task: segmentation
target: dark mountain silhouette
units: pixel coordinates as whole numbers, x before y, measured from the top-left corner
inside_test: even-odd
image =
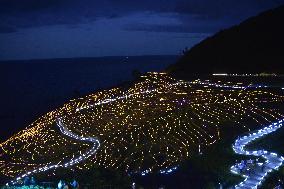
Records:
[[[176,64],[172,65],[168,68],[168,72],[172,73],[173,75],[186,78],[189,74],[205,74],[217,72],[240,73],[258,73],[262,72],[277,73],[284,73],[284,6],[282,6],[262,13],[257,16],[248,19],[240,24],[219,32],[213,36],[206,39],[189,50],[179,60]]]

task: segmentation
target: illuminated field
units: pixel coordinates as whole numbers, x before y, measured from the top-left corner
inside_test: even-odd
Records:
[[[67,162],[89,151],[93,145],[90,141],[83,142],[64,135],[60,130],[58,124],[59,119],[69,132],[82,137],[97,137],[101,144],[96,153],[73,165],[81,169],[89,169],[99,166],[114,169],[119,169],[131,173],[162,172],[176,166],[183,160],[189,158],[194,154],[198,153],[209,147],[220,139],[220,133],[224,124],[232,124],[236,127],[242,127],[244,131],[249,131],[249,126],[245,124],[254,120],[259,126],[284,117],[277,110],[267,108],[263,105],[273,102],[284,102],[284,97],[271,93],[265,88],[249,87],[238,84],[203,81],[198,80],[190,82],[178,81],[165,74],[148,73],[128,88],[116,88],[96,93],[79,99],[73,100],[58,109],[48,113],[37,120],[28,127],[0,145],[0,172],[8,177],[14,177],[45,166]]]

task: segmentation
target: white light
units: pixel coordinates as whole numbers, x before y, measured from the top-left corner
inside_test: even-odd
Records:
[[[229,74],[225,73],[214,73],[213,76],[227,76]]]
[[[280,121],[273,123],[273,124],[258,130],[256,133],[250,134],[247,136],[242,137],[238,139],[234,142],[232,147],[235,153],[243,155],[247,155],[251,154],[255,156],[260,156],[266,159],[266,164],[268,164],[269,162],[270,168],[266,170],[267,171],[261,175],[263,176],[258,177],[254,177],[254,179],[248,181],[248,178],[250,178],[250,175],[241,175],[246,178],[245,179],[245,180],[237,185],[235,185],[235,188],[238,188],[247,185],[248,188],[257,188],[263,181],[266,175],[274,169],[274,170],[278,170],[278,169],[282,164],[284,160],[284,157],[280,157],[275,153],[270,153],[266,151],[262,150],[256,151],[248,151],[244,149],[244,147],[253,141],[261,137],[276,131],[277,130],[282,127],[282,124],[278,124],[284,120],[280,120]],[[238,164],[235,165],[231,167],[231,172],[235,174],[239,174],[238,171]],[[259,163],[256,165],[261,166],[264,164]],[[255,186],[251,186],[252,183]],[[253,178],[253,173],[252,176]]]

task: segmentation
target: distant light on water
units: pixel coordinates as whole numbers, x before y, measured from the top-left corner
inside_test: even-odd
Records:
[[[281,76],[281,74],[269,73],[241,73],[243,74],[239,73],[213,73],[212,76],[224,76],[239,77],[283,77],[283,73]]]

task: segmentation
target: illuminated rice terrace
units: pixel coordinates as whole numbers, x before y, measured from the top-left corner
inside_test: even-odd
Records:
[[[133,84],[128,88],[116,88],[95,93],[79,99],[72,100],[61,107],[41,117],[24,130],[15,135],[0,145],[0,169],[1,173],[12,178],[47,166],[58,165],[51,168],[55,169],[65,162],[73,162],[84,155],[84,161],[77,161],[71,165],[80,169],[91,169],[97,166],[113,169],[119,169],[131,174],[145,174],[151,172],[158,172],[165,173],[172,168],[176,167],[181,161],[189,158],[193,155],[201,152],[219,140],[223,123],[230,123],[249,132],[250,128],[246,123],[253,121],[261,126],[284,117],[276,109],[263,108],[263,104],[275,102],[283,102],[284,97],[271,93],[265,88],[254,86],[245,86],[239,83],[237,84],[196,80],[191,82],[178,81],[165,74],[148,73]],[[91,140],[79,140],[62,133],[63,124],[66,132],[81,139],[85,137]],[[94,149],[92,139],[97,138],[100,144],[98,149]],[[90,150],[95,153],[91,155]]]

